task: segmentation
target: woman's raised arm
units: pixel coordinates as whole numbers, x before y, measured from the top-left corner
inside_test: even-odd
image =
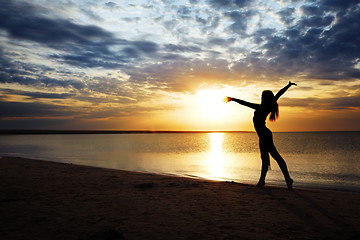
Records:
[[[279,91],[275,96],[275,101],[277,101],[280,97],[281,96],[293,85],[297,86],[295,85],[297,85],[296,83],[292,83],[290,80],[289,82],[285,87],[280,90]]]

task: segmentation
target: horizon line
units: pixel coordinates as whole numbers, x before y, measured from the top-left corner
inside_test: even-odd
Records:
[[[64,130],[42,129],[0,129],[0,135],[8,135],[43,134],[146,134],[167,133],[257,133],[254,131],[228,130]],[[360,130],[337,130],[331,131],[285,131],[273,132],[276,133],[300,133],[333,132],[360,132]]]

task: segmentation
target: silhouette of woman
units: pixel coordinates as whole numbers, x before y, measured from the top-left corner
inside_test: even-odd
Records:
[[[261,156],[262,162],[261,175],[259,181],[256,186],[259,187],[263,187],[265,184],[265,179],[268,169],[270,165],[270,160],[269,153],[277,162],[284,176],[288,189],[292,190],[293,179],[291,179],[288,171],[287,166],[284,160],[277,150],[273,142],[272,133],[266,126],[266,117],[270,114],[269,121],[275,121],[278,117],[279,113],[277,101],[291,86],[296,84],[289,81],[288,85],[283,88],[274,96],[273,92],[269,90],[263,90],[261,98],[261,104],[256,104],[252,103],[242,100],[230,97],[223,98],[225,102],[233,101],[245,106],[255,109],[253,120],[254,126],[255,129],[259,138],[259,145]]]

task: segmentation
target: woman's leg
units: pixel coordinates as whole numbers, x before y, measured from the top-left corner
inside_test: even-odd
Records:
[[[257,185],[259,187],[261,187],[265,185],[265,180],[268,169],[270,163],[270,159],[269,155],[268,148],[261,140],[259,143],[261,157],[262,163],[261,173],[259,181]]]
[[[293,181],[290,176],[288,170],[286,163],[282,157],[277,150],[274,144],[271,144],[273,145],[269,148],[269,152],[271,155],[277,162],[283,174],[286,181],[287,185],[289,189],[292,189],[292,185]]]

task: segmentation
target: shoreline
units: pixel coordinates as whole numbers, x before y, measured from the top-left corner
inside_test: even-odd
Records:
[[[14,157],[1,157],[0,162],[0,207],[3,223],[0,229],[2,239],[155,239],[355,239],[360,237],[360,211],[358,205],[360,193],[328,190],[300,189],[288,190],[284,187],[272,186],[257,189],[254,185],[231,182],[214,181],[174,176],[109,169]]]
[[[126,170],[115,168],[96,166],[79,164],[68,161],[57,161],[45,160],[41,158],[34,158],[23,156],[16,155],[12,156],[11,155],[7,156],[0,156],[0,160],[2,158],[16,158],[32,160],[39,161],[54,163],[67,164],[77,166],[89,167],[102,169],[107,170],[115,170],[138,173],[159,175],[164,176],[176,177],[183,178],[188,178],[198,180],[208,181],[223,182],[240,184],[252,186],[256,186],[256,182],[246,181],[237,181],[230,179],[210,179],[199,176],[183,174],[184,175],[174,173],[158,172],[142,171]],[[303,190],[328,191],[334,191],[345,192],[360,193],[360,188],[356,187],[338,187],[331,185],[312,185],[302,184],[295,181],[294,188]],[[282,188],[286,188],[286,185],[282,184],[278,185],[273,183],[267,183],[264,187],[271,187],[275,188],[279,187]]]

